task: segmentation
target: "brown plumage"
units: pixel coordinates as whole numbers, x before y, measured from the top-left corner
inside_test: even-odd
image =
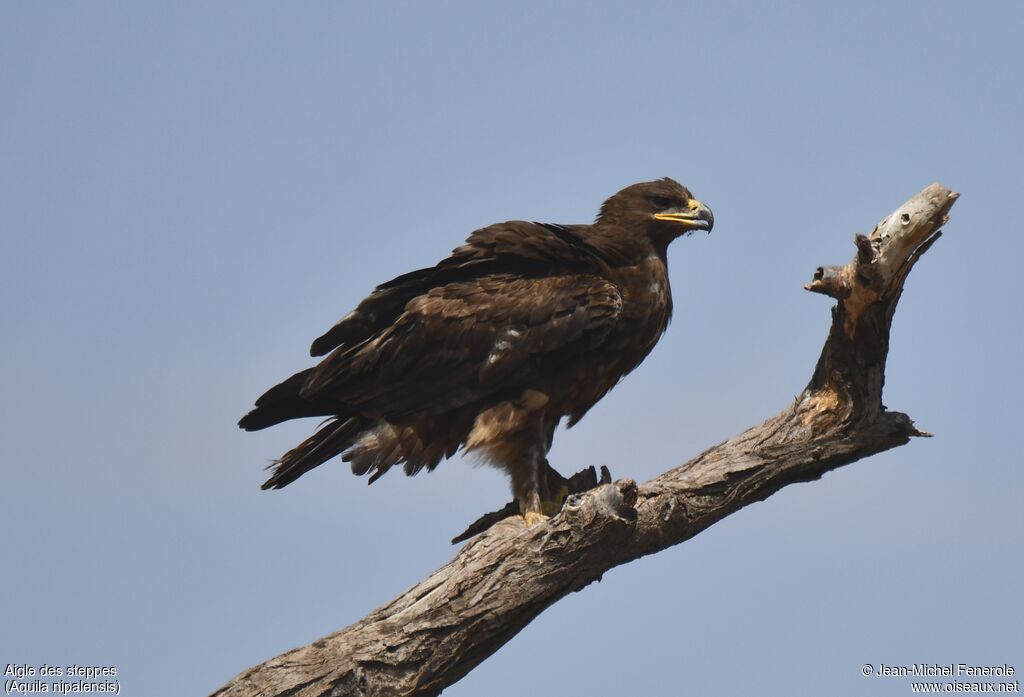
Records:
[[[476,452],[508,472],[522,513],[540,515],[542,503],[555,497],[542,480],[553,432],[563,416],[571,427],[624,376],[644,359],[667,327],[672,308],[666,261],[668,243],[686,232],[713,227],[711,212],[675,181],[666,179],[629,186],[605,201],[594,225],[557,225],[511,221],[477,230],[448,258],[433,267],[410,272],[380,286],[310,347],[312,356],[328,355],[318,364],[268,390],[238,425],[253,431],[296,417],[331,416],[319,430],[276,462],[263,488],[280,488],[339,453],[357,475],[371,473],[371,482],[399,463],[408,475],[431,468],[460,449]]]

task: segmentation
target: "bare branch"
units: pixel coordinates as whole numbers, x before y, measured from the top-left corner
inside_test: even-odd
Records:
[[[527,528],[519,516],[507,518],[471,540],[451,562],[395,600],[347,628],[247,670],[214,694],[219,696],[436,695],[469,672],[557,600],[599,579],[606,570],[687,540],[724,517],[795,482],[815,480],[830,470],[928,434],[917,430],[908,416],[883,409],[882,394],[891,320],[909,270],[936,239],[958,194],[933,183],[880,222],[869,236],[856,236],[857,255],[846,266],[818,268],[806,289],[836,298],[831,329],[811,380],[799,397],[778,415],[640,486],[631,480],[621,480],[569,498],[561,512],[546,523]]]

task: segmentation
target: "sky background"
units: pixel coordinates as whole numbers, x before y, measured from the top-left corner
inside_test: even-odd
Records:
[[[716,212],[715,232],[679,240],[669,251],[676,319],[649,359],[571,431],[557,433],[551,461],[564,472],[606,463],[614,475],[644,481],[778,412],[807,384],[827,332],[830,300],[801,290],[817,266],[849,261],[853,239],[933,180],[961,192],[945,235],[913,270],[894,321],[884,401],[936,434],[784,491],[741,511],[680,546],[609,572],[602,582],[560,601],[445,695],[519,697],[523,694],[905,695],[906,678],[863,678],[862,664],[967,663],[1024,666],[1020,425],[1020,186],[1024,5],[1018,2],[865,2],[842,7],[824,3],[538,2],[502,3],[0,3],[0,411],[3,555],[0,663],[114,665],[126,694],[165,697],[208,694],[245,668],[352,623],[416,583],[454,556],[449,537],[509,499],[504,474],[457,459],[412,480],[394,472],[369,488],[340,462],[327,464],[281,492],[260,492],[264,466],[312,431],[307,420],[248,435],[234,425],[262,390],[310,363],[307,345],[381,281],[439,260],[475,228],[511,218],[567,223],[591,221],[603,199],[630,183],[668,175],[681,181]]]

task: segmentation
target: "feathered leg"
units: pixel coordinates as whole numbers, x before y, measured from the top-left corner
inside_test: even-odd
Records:
[[[523,458],[509,467],[513,494],[518,502],[520,511],[529,526],[547,519],[543,509],[541,493],[541,478],[545,470],[546,461],[543,453],[536,447],[531,447],[526,450]]]
[[[548,424],[544,408],[548,401],[547,396],[533,390],[524,390],[519,399],[503,402],[478,414],[466,443],[467,451],[481,450],[488,461],[508,471],[511,481],[511,488],[520,512],[529,524],[539,522],[557,511],[565,497],[563,477],[554,473],[558,481],[552,480],[548,473],[553,473],[546,460],[546,455],[551,443],[551,436],[557,421]]]

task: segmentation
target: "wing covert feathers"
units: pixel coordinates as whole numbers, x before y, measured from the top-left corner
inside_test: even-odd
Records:
[[[257,430],[295,417],[331,416],[315,433],[272,465],[273,472],[262,488],[280,488],[339,454],[358,475],[369,474],[371,483],[398,464],[409,474],[434,467],[462,447],[486,454],[512,475],[543,460],[560,419],[576,423],[620,378],[638,365],[663,332],[672,308],[663,248],[656,249],[643,231],[627,226],[632,207],[653,205],[643,186],[688,197],[680,185],[664,180],[627,188],[608,201],[594,226],[568,226],[512,221],[480,228],[438,265],[409,272],[380,285],[353,310],[311,344],[310,354],[323,357],[318,366],[299,372],[266,392],[239,424],[247,430]],[[645,208],[635,220],[652,220]]]

